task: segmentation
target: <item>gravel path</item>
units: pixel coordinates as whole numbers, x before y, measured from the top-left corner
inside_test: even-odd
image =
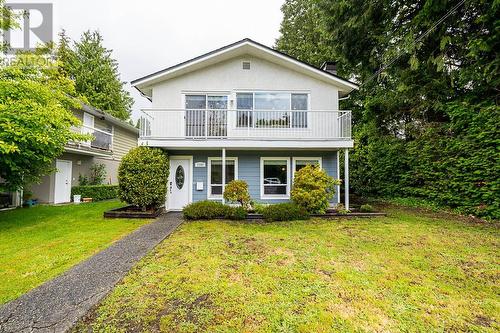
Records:
[[[149,252],[160,242],[172,233],[182,222],[181,214],[176,213],[168,213],[160,217],[155,221],[144,226],[83,262],[75,266],[63,274],[47,282],[17,299],[6,304],[0,308],[0,333],[21,332],[64,332],[70,328],[109,292],[124,277],[134,264]]]

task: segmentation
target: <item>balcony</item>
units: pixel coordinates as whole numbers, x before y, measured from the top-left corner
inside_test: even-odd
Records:
[[[348,146],[352,146],[351,131],[351,111],[330,111],[310,110],[306,111],[290,110],[244,110],[206,109],[201,110],[183,109],[144,109],[140,121],[140,141],[149,145],[165,146],[163,145],[185,146],[180,141],[196,142],[202,146],[220,146],[217,141],[227,142],[228,140],[235,141],[269,141],[334,142],[351,142]]]
[[[97,152],[105,153],[109,153],[112,151],[113,139],[113,134],[107,131],[83,125],[80,127],[73,127],[72,130],[79,133],[92,135],[93,139],[89,141],[76,142],[72,142],[68,145],[72,146],[76,146],[81,149],[90,150]]]

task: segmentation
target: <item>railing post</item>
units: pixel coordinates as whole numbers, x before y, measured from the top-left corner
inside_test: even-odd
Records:
[[[224,148],[222,148],[222,203],[225,203],[224,194],[226,179],[226,149]]]
[[[205,126],[204,125],[205,133],[205,139],[207,139],[208,135],[208,110],[206,109],[204,110]]]
[[[345,189],[344,187],[345,193],[345,209],[349,211],[349,150],[346,148],[344,151],[344,183]]]

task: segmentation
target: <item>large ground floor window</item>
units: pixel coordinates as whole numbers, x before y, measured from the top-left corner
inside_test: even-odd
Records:
[[[261,175],[260,179],[261,183],[261,198],[288,198],[290,193],[290,179],[289,175],[290,167],[290,158],[283,158],[263,157],[261,160]]]
[[[218,157],[210,157],[208,160],[208,198],[222,198],[223,191],[222,180],[222,159]],[[233,157],[226,157],[226,184],[233,180],[238,179],[238,162],[237,158]]]
[[[293,171],[292,176],[294,176],[297,171],[308,165],[318,165],[321,169],[322,167],[322,158],[320,157],[293,157],[292,169]]]

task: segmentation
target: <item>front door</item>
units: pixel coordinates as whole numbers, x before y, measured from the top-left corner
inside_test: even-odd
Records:
[[[190,191],[192,190],[189,185],[190,181],[189,177],[190,173],[190,159],[178,159],[170,158],[170,173],[168,185],[167,202],[167,206],[169,210],[180,210],[189,203]]]
[[[55,175],[55,184],[54,203],[65,203],[71,201],[71,189],[72,167],[72,162],[65,160],[56,160],[56,165],[57,171]]]

